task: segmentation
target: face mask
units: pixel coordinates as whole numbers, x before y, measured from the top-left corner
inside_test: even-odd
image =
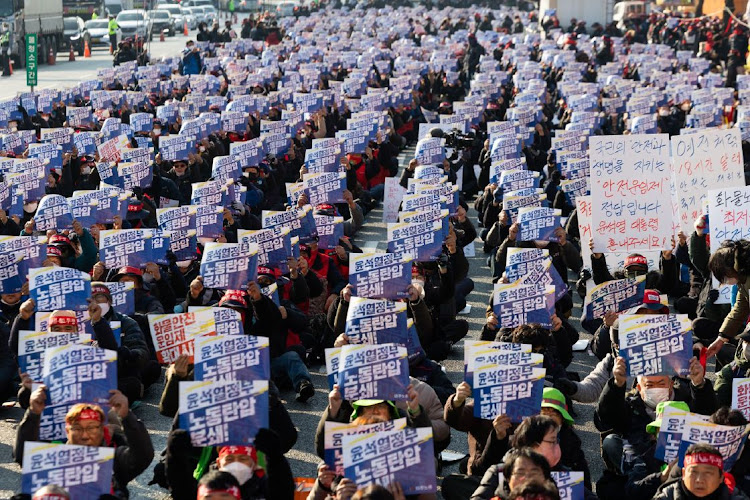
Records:
[[[160,136],[161,134],[161,129],[154,129],[153,132],[155,136]]]
[[[110,310],[110,304],[105,302],[106,303],[100,303],[99,305],[101,309],[101,312],[103,317],[107,315],[107,314]]]
[[[659,113],[660,116],[665,117],[669,115],[669,112],[666,110],[660,110]]]
[[[150,284],[155,282],[153,275],[146,273],[143,274],[143,279],[144,283],[146,283]]]
[[[24,204],[24,211],[28,213],[32,213],[36,212],[38,206],[38,202],[32,202]]]
[[[81,174],[84,175],[89,175],[91,172],[91,167],[86,166],[81,168]]]
[[[670,388],[647,388],[642,395],[645,404],[654,410],[658,404],[670,400]]]
[[[242,463],[238,462],[232,462],[221,469],[221,471],[227,472],[233,475],[237,480],[240,485],[242,485],[248,481],[253,475],[252,469],[248,466]]]
[[[201,146],[198,148],[200,153],[205,152],[205,147],[203,146]]]
[[[543,240],[534,240],[535,245],[540,248],[544,248],[548,246],[549,245],[549,241]]]

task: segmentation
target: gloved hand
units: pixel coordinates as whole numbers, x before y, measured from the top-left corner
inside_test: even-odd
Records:
[[[132,354],[130,350],[127,346],[121,346],[117,349],[118,361],[118,362],[125,363],[127,363],[130,359],[132,355]]]
[[[718,289],[712,289],[708,291],[707,303],[712,304],[716,302],[716,300],[718,300],[720,294]]]
[[[231,204],[232,208],[236,210],[241,216],[244,216],[246,211],[245,205],[238,201],[233,201]]]
[[[278,434],[273,430],[265,428],[261,428],[256,435],[254,442],[256,449],[266,454],[280,453],[281,452],[280,448],[281,446]]]
[[[559,378],[554,381],[553,386],[567,396],[571,396],[575,394],[578,389],[577,385],[573,382],[566,378]]]

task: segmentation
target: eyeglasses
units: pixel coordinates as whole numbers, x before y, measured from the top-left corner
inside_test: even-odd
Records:
[[[83,427],[75,425],[69,427],[71,432],[77,434],[81,434],[85,433],[88,434],[92,434],[97,432],[101,430],[101,425],[97,426]]]

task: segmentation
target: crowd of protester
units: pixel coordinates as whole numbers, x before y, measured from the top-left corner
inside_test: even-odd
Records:
[[[144,102],[95,113],[98,118],[120,118],[125,125],[136,111],[155,114],[150,137],[154,150],[151,186],[131,190],[126,217],[104,224],[39,232],[33,219],[40,200],[23,199],[23,213],[0,209],[0,235],[47,236],[45,266],[71,267],[90,274],[93,282],[88,314],[97,346],[117,351],[118,387],[112,390],[108,413],[96,404],[77,404],[65,416],[67,444],[115,447],[111,498],[129,498],[128,484],[148,470],[156,454],[153,482],[177,499],[292,499],[295,475],[285,455],[300,440],[314,438],[316,453],[323,459],[325,422],[372,424],[405,417],[408,427],[432,429],[437,476],[440,452],[452,441],[467,439],[469,452],[456,473],[443,477],[440,494],[447,499],[560,499],[551,472],[583,471],[586,499],[744,499],[750,492],[747,452],[726,472],[721,452],[706,443],[687,448],[683,465],[662,462],[653,455],[662,412],[670,406],[704,415],[717,425],[747,425],[746,417],[732,407],[732,380],[750,374],[750,301],[750,241],[728,241],[711,254],[705,215],[661,253],[653,268],[642,254],[632,253],[617,270],[598,252],[585,263],[581,249],[592,244],[580,238],[576,208],[564,194],[551,138],[575,119],[559,87],[565,82],[601,82],[609,75],[643,86],[658,86],[628,54],[669,49],[671,75],[690,70],[673,52],[684,51],[709,62],[706,72],[719,76],[726,87],[736,87],[749,51],[746,24],[728,15],[690,19],[656,12],[621,29],[519,8],[492,5],[463,8],[400,7],[352,11],[323,8],[310,16],[282,20],[245,18],[240,28],[202,25],[180,56],[151,62],[168,68],[161,81],[188,75],[212,74],[219,81],[218,95],[233,98],[239,85],[269,105],[249,114],[244,132],[220,130],[203,138],[187,157],[166,161],[159,152],[159,138],[179,134],[182,118],[168,122],[156,117],[156,107],[191,95],[187,85],[149,94]],[[199,274],[200,258],[108,269],[98,253],[101,232],[109,229],[154,228],[165,199],[188,206],[194,183],[211,180],[213,159],[230,154],[231,144],[261,137],[261,121],[283,121],[283,105],[273,98],[292,81],[296,91],[324,90],[332,97],[350,75],[363,76],[370,89],[388,89],[392,80],[406,73],[400,57],[422,65],[406,100],[387,107],[387,123],[363,151],[343,153],[339,162],[347,178],[343,203],[313,206],[315,214],[344,217],[344,235],[333,248],[323,249],[314,241],[299,245],[300,258],[289,257],[287,274],[274,267],[259,266],[257,280],[238,291],[209,289]],[[455,104],[476,94],[482,73],[500,70],[510,76],[483,100],[485,107],[465,138],[441,164],[448,182],[461,184],[460,202],[437,261],[416,263],[405,301],[424,353],[409,362],[408,401],[345,400],[335,384],[317,429],[298,429],[283,400],[291,393],[304,404],[317,394],[308,368],[324,365],[324,349],[346,345],[345,320],[352,296],[349,274],[350,255],[363,252],[354,242],[372,210],[384,201],[386,179],[396,177],[405,188],[420,164],[407,156],[400,171],[398,157],[420,138],[420,126],[454,113]],[[148,315],[186,311],[191,306],[220,306],[240,312],[245,334],[270,338],[269,429],[260,429],[251,446],[195,447],[177,419],[180,382],[195,380],[193,366],[185,354],[166,367],[160,366],[149,330]],[[645,275],[646,293],[633,314],[683,313],[692,320],[696,353],[705,347],[716,368],[692,358],[687,377],[656,375],[628,379],[625,360],[618,355],[618,316],[613,310],[598,320],[574,322],[571,314],[590,284]],[[557,242],[520,241],[518,229],[502,206],[502,191],[492,179],[488,122],[510,120],[518,91],[513,76],[528,61],[538,62],[543,79],[542,106],[522,150],[528,169],[539,173],[552,206],[561,209],[568,223],[556,231]],[[490,420],[477,418],[468,383],[453,384],[441,366],[463,338],[527,344],[543,356],[546,378],[541,413],[514,424],[506,414]],[[291,136],[289,150],[246,167],[237,182],[248,192],[245,201],[224,206],[222,243],[238,243],[240,231],[261,229],[261,211],[291,209],[286,185],[300,182],[306,172],[305,153],[317,139],[332,138],[347,126],[353,99],[339,96],[307,115]],[[570,291],[556,300],[551,330],[536,324],[500,329],[489,297],[484,328],[476,332],[458,315],[473,292],[473,278],[485,276],[507,283],[506,260],[511,248],[544,248]],[[37,312],[26,285],[20,292],[0,295],[0,388],[3,400],[15,398],[25,413],[18,427],[13,459],[22,464],[25,442],[38,440],[40,420],[47,401],[46,390],[17,368],[19,331],[32,330]],[[321,462],[309,500],[405,498],[399,486],[358,485]],[[47,180],[46,193],[64,195],[100,187],[99,155],[80,155],[74,148]],[[8,133],[68,126],[66,108],[90,104],[84,95],[71,102],[54,102],[51,111],[20,108],[7,121]],[[148,423],[138,419],[137,404],[148,390],[161,391],[159,413],[173,421],[165,450],[153,450]],[[594,424],[601,433],[601,454],[582,449],[573,404],[596,403]],[[666,100],[653,110],[658,131],[676,135],[685,126],[692,104]],[[590,374],[572,370],[573,346],[584,332],[593,336],[589,350],[600,360]],[[594,134],[630,134],[634,117],[601,108],[603,119]],[[115,312],[108,284],[127,282],[135,288],[135,314]],[[79,321],[73,312],[59,309],[49,317],[49,332],[77,331]],[[303,62],[300,53],[327,68],[316,79],[283,79]],[[258,65],[238,66],[233,59],[257,61],[267,52],[277,64],[269,78],[247,78]],[[574,52],[580,76],[543,56],[551,48]],[[470,267],[463,249],[480,237],[487,265]],[[733,304],[719,305],[711,277],[738,290]],[[71,498],[60,485],[49,485],[32,494],[34,499]],[[140,91],[138,81],[116,78],[103,84],[107,90]],[[738,93],[722,114],[724,126],[736,123]],[[453,54],[449,65],[432,65],[430,55],[439,50]],[[591,477],[590,462],[602,460],[604,476]],[[328,58],[333,49],[354,51],[355,58]],[[277,283],[279,306],[261,291]],[[121,343],[116,344],[109,322],[121,323]],[[600,98],[615,97],[614,87],[600,85]],[[449,133],[432,127],[430,137],[445,137]],[[236,44],[230,57],[221,44]],[[304,194],[296,206],[308,204]]]

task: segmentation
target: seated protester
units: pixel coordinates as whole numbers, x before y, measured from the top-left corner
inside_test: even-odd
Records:
[[[676,287],[679,277],[677,263],[672,254],[672,250],[662,250],[660,258],[659,271],[648,271],[648,261],[643,255],[636,253],[631,254],[625,259],[623,269],[610,273],[606,261],[605,255],[601,253],[591,253],[591,268],[594,281],[596,285],[613,280],[646,276],[646,289],[657,289],[660,294],[668,294]],[[593,250],[593,239],[589,243]]]
[[[518,449],[530,448],[545,458],[550,470],[557,471],[570,471],[561,461],[562,454],[559,436],[559,428],[554,418],[544,415],[537,415],[526,418],[516,429],[511,440],[512,448],[511,453]],[[503,462],[489,467],[483,477],[480,484],[471,497],[472,500],[489,499],[497,495],[502,495],[504,485],[499,484],[499,473],[502,472],[505,477]],[[584,496],[588,500],[597,497],[587,489]]]
[[[130,282],[134,283],[135,291],[135,315],[160,314],[173,310],[165,307],[160,299],[154,292],[161,287],[163,290],[161,294],[169,296],[171,288],[166,280],[161,279],[161,274],[155,264],[149,263],[146,267],[159,276],[156,282],[157,287],[153,287],[145,283],[143,271],[137,267],[127,266],[120,268],[113,277],[111,281],[123,283],[124,282]],[[171,297],[172,307],[174,307],[174,297]],[[149,275],[155,278],[154,274]]]
[[[106,284],[101,282],[93,282],[92,287],[92,299],[97,302],[102,311],[102,318],[108,322],[117,321],[121,324],[120,346],[117,350],[118,354],[118,383],[121,391],[127,395],[128,391],[124,390],[123,386],[140,386],[141,393],[160,378],[161,370],[157,362],[153,359],[144,335],[137,322],[125,315],[119,313],[112,308],[112,299],[110,291]],[[136,392],[134,387],[131,393]],[[136,400],[129,397],[131,401]]]
[[[744,493],[734,486],[733,481],[727,481],[723,469],[723,458],[719,450],[710,445],[700,443],[690,445],[685,454],[684,463],[681,473],[681,478],[677,481],[664,485],[652,500],[677,500],[699,498],[730,500],[744,500],[748,498]]]
[[[723,242],[718,250],[712,254],[709,263],[710,272],[721,284],[737,286],[737,297],[731,310],[724,320],[719,331],[719,336],[708,348],[707,357],[709,358],[717,354],[726,343],[730,343],[745,325],[750,311],[750,298],[748,294],[750,287],[750,241],[744,240],[734,241],[728,240]]]
[[[632,461],[623,490],[621,484],[611,484],[618,491],[608,492],[607,496],[629,498],[650,498],[654,496],[661,485],[670,479],[670,475],[675,469],[672,464],[664,464],[650,456],[643,457],[627,457]],[[656,405],[655,420],[646,426],[647,432],[655,443],[662,425],[662,418],[666,408],[674,408],[681,411],[690,411],[687,403],[680,401],[665,401]],[[600,491],[600,495],[604,496],[604,491]]]
[[[281,305],[292,305],[306,309],[310,296],[310,291],[308,285],[308,280],[299,272],[298,265],[298,261],[292,257],[287,258],[287,265],[289,269],[288,277],[282,276],[281,271],[277,268],[273,268],[266,265],[258,265],[257,276],[257,282],[260,287],[264,288],[276,283]],[[317,280],[315,273],[308,273],[312,279]]]
[[[557,486],[553,480],[546,480],[542,482],[534,480],[523,482],[512,490],[508,496],[509,500],[560,500],[561,496]]]
[[[294,481],[289,464],[284,456],[279,437],[274,431],[267,429],[259,429],[252,446],[228,446],[203,448],[202,460],[194,469],[183,469],[178,486],[173,486],[171,491],[173,498],[195,498],[201,498],[201,485],[218,472],[231,474],[237,482],[240,500],[257,500],[275,498],[292,500],[294,495]],[[188,450],[192,449],[188,432],[180,431],[170,436],[170,445],[184,448]],[[258,463],[258,452],[263,452],[265,465],[262,469]],[[177,463],[169,462],[169,469],[177,469]],[[181,472],[176,470],[168,470],[168,474]]]
[[[98,259],[98,249],[89,231],[81,226],[78,221],[74,221],[74,232],[66,234],[55,234],[49,237],[48,242],[48,251],[47,256],[51,265],[73,268],[89,273]]]
[[[347,283],[341,275],[330,257],[326,254],[318,250],[317,241],[312,241],[307,244],[300,243],[299,247],[300,251],[300,256],[306,260],[309,269],[313,271],[321,282],[323,291],[320,295],[316,296],[311,294],[308,315],[324,314]]]
[[[516,497],[511,496],[511,491],[517,491],[529,482],[544,481],[552,481],[550,465],[545,457],[528,446],[511,450],[504,458],[502,465],[499,470],[503,475],[503,483],[498,485],[497,490],[492,497],[505,500]],[[475,495],[471,498],[486,498],[483,496],[477,496]],[[461,498],[468,498],[473,492]],[[448,496],[445,500],[449,500]]]
[[[126,219],[123,224],[123,229],[133,229],[153,227],[157,226],[155,210],[152,203],[150,201],[148,206],[152,208],[151,211],[143,209],[146,205],[143,200],[133,197],[129,201]],[[143,199],[148,200],[148,198]]]
[[[95,300],[89,299],[88,312],[94,334],[92,339],[95,345],[102,348],[117,351],[118,347],[115,338],[108,321],[102,321],[103,310]],[[35,303],[33,299],[27,299],[22,305],[11,330],[9,346],[13,354],[17,359],[19,336],[19,331],[24,330],[34,330]],[[73,333],[78,331],[78,321],[75,312],[70,310],[56,310],[50,314],[48,322],[48,328],[50,332],[64,332]]]
[[[505,270],[507,255],[507,249],[511,247],[526,248],[539,248],[548,250],[553,265],[560,276],[563,282],[567,284],[568,268],[578,275],[582,266],[582,261],[579,250],[567,239],[567,234],[562,227],[555,229],[555,235],[559,241],[557,242],[539,241],[517,241],[517,236],[521,226],[517,222],[510,226],[507,238],[500,244],[495,255],[493,276],[500,277]]]
[[[441,487],[441,491],[445,500],[462,500],[467,498],[479,487],[482,477],[488,468],[496,463],[492,458],[500,460],[510,447],[508,440],[511,425],[510,418],[505,415],[500,415],[493,420],[483,419],[474,416],[474,402],[469,403],[465,402],[472,395],[471,388],[467,382],[461,382],[457,387],[455,393],[449,397],[444,408],[444,420],[453,429],[467,433],[469,453],[468,460],[462,461],[459,467],[460,474],[450,474],[444,478]]]
[[[418,355],[409,355],[409,366],[410,376],[432,387],[443,405],[447,399],[454,391],[453,385],[438,363],[432,361],[426,353],[434,336],[434,326],[427,307],[424,302],[422,289],[419,284],[412,284],[407,289],[408,296],[407,303],[407,315],[413,319],[423,352]],[[328,322],[336,338],[332,347],[337,347],[348,344],[350,340],[345,333],[346,325],[346,318],[351,298],[352,285],[347,285],[342,291],[339,298],[333,303],[328,315]]]
[[[464,245],[459,244],[459,236],[462,238],[466,237],[455,230],[455,222],[452,221],[449,225],[449,234],[444,243],[444,247],[450,259],[454,275],[454,295],[455,309],[456,313],[462,310],[466,307],[466,297],[474,290],[474,283],[472,279],[468,277],[469,267],[469,263],[464,253]]]
[[[176,306],[175,307],[175,312],[188,312],[189,307],[214,306],[222,298],[218,290],[203,287],[203,278],[200,276],[196,276],[190,283],[185,300]]]
[[[564,395],[557,389],[547,386],[543,390],[543,396],[540,414],[552,417],[556,422],[560,429],[558,436],[562,453],[561,464],[573,471],[580,471],[584,473],[584,483],[587,489],[591,490],[591,476],[588,463],[582,447],[582,442],[573,427],[575,423],[569,412]]]
[[[647,431],[647,425],[654,420],[656,409],[659,403],[666,401],[685,401],[692,412],[709,415],[719,407],[711,382],[705,379],[705,371],[695,357],[690,360],[689,373],[689,381],[679,378],[659,375],[649,376],[638,376],[635,390],[626,394],[626,361],[618,356],[615,362],[612,376],[601,394],[593,421],[600,432],[612,432],[602,440],[602,454],[607,468],[616,474],[623,475],[628,473],[629,466],[622,460],[624,447],[628,445],[635,457],[642,457],[648,466],[658,469],[658,465],[652,464],[655,443]]]
[[[329,393],[329,403],[319,421],[315,436],[315,447],[317,455],[323,459],[324,453],[324,436],[325,422],[351,423],[361,416],[376,416],[386,421],[406,417],[408,427],[432,427],[436,451],[440,446],[439,440],[442,436],[446,446],[450,438],[450,431],[441,417],[437,423],[437,429],[430,413],[421,404],[421,394],[428,394],[429,386],[411,378],[411,384],[407,387],[408,401],[395,403],[390,401],[370,399],[350,402],[343,399],[338,384],[334,384],[333,388]],[[431,396],[437,400],[433,392]]]
[[[223,214],[223,235],[227,242],[234,243],[238,242],[238,230],[243,229],[256,230],[261,229],[262,224],[260,218],[256,215],[242,203],[236,201],[232,203],[231,208],[225,208]]]
[[[345,236],[339,239],[339,244],[335,246],[333,250],[328,250],[328,255],[330,256],[343,278],[348,282],[349,276],[349,271],[350,253],[363,253],[363,250],[353,243],[349,237]]]
[[[364,216],[360,207],[354,200],[350,191],[344,189],[344,199],[349,209],[349,213],[350,217],[344,220],[344,235],[347,237],[353,237],[363,225],[364,221]],[[327,204],[319,204],[314,208],[313,215],[323,215],[333,217],[340,216],[340,215],[335,205]]]
[[[236,310],[241,313],[245,334],[268,337],[269,341],[271,364],[271,376],[283,386],[291,386],[297,393],[297,401],[304,402],[308,401],[315,393],[310,374],[304,362],[305,356],[305,349],[297,336],[291,337],[288,330],[284,327],[282,312],[269,297],[262,294],[260,288],[256,282],[249,282],[246,296],[242,291],[228,290],[219,302],[219,306],[227,307]]]
[[[735,463],[729,472],[732,476],[736,484],[738,489],[747,495],[750,490],[750,448],[745,447]],[[714,424],[729,426],[748,426],[748,421],[741,411],[724,406],[720,408],[710,417],[709,421]]]
[[[186,205],[190,203],[192,192],[192,182],[200,182],[200,170],[191,158],[189,170],[187,161],[183,159],[178,159],[171,162],[162,162],[161,166],[162,170],[162,176],[175,182],[179,191],[180,195],[179,201],[181,205]]]
[[[128,400],[119,390],[111,390],[109,404],[111,408],[108,420],[103,410],[97,405],[83,403],[72,406],[65,417],[67,440],[66,444],[89,446],[103,446],[115,448],[112,481],[112,493],[116,498],[127,499],[129,495],[127,485],[149,467],[154,455],[152,443],[145,425],[129,409]],[[39,441],[39,429],[42,413],[46,405],[46,393],[43,385],[32,393],[29,407],[18,427],[13,453],[16,462],[22,465],[24,444],[28,441]]]
[[[708,236],[705,232],[707,225],[706,216],[701,216],[694,223],[695,230],[690,237],[688,249],[690,260],[692,267],[702,280],[702,286],[698,294],[695,313],[697,317],[693,322],[693,329],[695,336],[699,338],[701,344],[710,345],[718,336],[721,325],[731,310],[731,304],[716,304],[720,292],[713,287],[712,275],[709,268],[710,250]],[[718,356],[722,363],[731,362],[734,354],[734,345],[723,347]],[[676,308],[680,305],[676,303]]]
[[[611,376],[618,350],[617,342],[612,342],[613,353],[608,353],[582,381],[577,381],[566,378],[558,379],[554,381],[554,387],[560,390],[561,392],[574,401],[585,403],[592,403],[598,401],[601,393]]]
[[[744,332],[737,336],[738,343],[733,361],[723,367],[716,377],[715,389],[719,405],[722,406],[732,407],[733,380],[736,378],[745,378],[750,376],[750,327],[747,327]]]
[[[506,328],[498,330],[496,337],[492,340],[500,342],[509,342],[523,344],[528,344],[532,346],[532,352],[545,355],[543,365],[546,370],[546,377],[553,381],[568,378],[567,373],[564,366],[559,359],[555,338],[548,329],[544,328],[538,323],[525,324],[512,329]],[[558,324],[559,319],[555,315],[552,320],[554,325]]]
[[[202,477],[198,485],[198,500],[242,500],[242,495],[240,492],[240,484],[234,476],[228,472],[216,471],[212,471]]]
[[[612,345],[619,337],[619,325],[618,314],[612,311],[607,311],[603,319],[602,325],[597,329],[591,342],[591,351],[595,354],[598,359],[603,360],[607,355],[612,353],[613,349]],[[668,305],[662,303],[659,290],[653,289],[645,289],[644,295],[643,304],[635,309],[634,314],[645,315],[658,315],[669,314],[670,310]]]
[[[457,235],[457,244],[462,248],[473,243],[477,236],[476,230],[471,220],[467,218],[468,205],[465,201],[461,200],[458,207],[456,216],[451,219]]]

